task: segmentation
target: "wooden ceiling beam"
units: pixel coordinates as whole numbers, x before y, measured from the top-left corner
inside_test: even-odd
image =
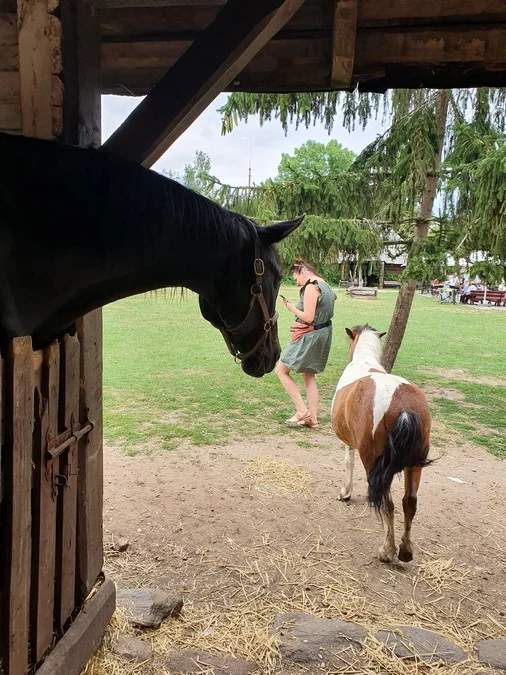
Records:
[[[96,4],[99,9],[145,8],[162,7],[195,7],[207,5],[208,6],[222,6],[226,4],[227,0],[96,0]]]
[[[332,42],[331,71],[331,81],[330,83],[332,88],[346,88],[352,86],[355,55],[355,50],[357,27],[358,0],[337,0],[334,12]]]
[[[262,48],[287,22],[300,7],[305,0],[257,0],[246,4],[241,0],[230,0],[207,30],[194,42],[104,145],[104,149],[121,155],[141,163],[145,166],[151,166],[215,98],[241,71]]]

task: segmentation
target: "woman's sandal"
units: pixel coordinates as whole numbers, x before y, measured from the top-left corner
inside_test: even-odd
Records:
[[[313,422],[310,417],[310,415],[307,416],[307,417],[297,422],[297,426],[302,426],[310,428],[314,430],[318,430],[319,429],[319,425],[317,422]]]
[[[310,420],[310,412],[304,413],[295,413],[291,418],[286,420],[285,424],[289,426],[298,426],[307,420]]]

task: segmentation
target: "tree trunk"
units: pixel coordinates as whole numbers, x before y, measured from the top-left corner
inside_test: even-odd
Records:
[[[416,222],[412,246],[408,254],[408,260],[416,251],[420,242],[426,238],[429,231],[433,207],[436,195],[438,174],[441,162],[450,94],[450,90],[439,90],[436,95],[435,111],[438,139],[438,146],[434,159],[434,164],[426,177],[424,189],[420,207],[420,215]],[[396,304],[389,328],[382,357],[382,362],[387,372],[391,372],[404,336],[409,317],[412,304],[416,289],[416,280],[411,279],[401,284]]]
[[[379,288],[383,290],[384,285],[385,269],[385,262],[381,260],[380,265]]]

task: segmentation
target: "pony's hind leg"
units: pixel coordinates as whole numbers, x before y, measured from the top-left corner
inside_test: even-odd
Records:
[[[353,476],[355,456],[355,451],[352,447],[346,446],[345,458],[346,478],[345,485],[341,488],[340,492],[339,499],[343,501],[348,501],[351,496],[353,484]]]
[[[379,550],[379,559],[383,562],[392,562],[396,554],[394,527],[394,504],[389,491],[385,498],[385,499],[381,506],[381,515],[385,534],[385,538],[383,543]]]
[[[413,556],[413,546],[411,538],[411,528],[413,519],[417,509],[417,493],[420,481],[422,468],[418,467],[406,468],[404,471],[405,493],[402,501],[404,514],[404,530],[399,549],[398,559],[404,562],[408,562],[412,560]]]

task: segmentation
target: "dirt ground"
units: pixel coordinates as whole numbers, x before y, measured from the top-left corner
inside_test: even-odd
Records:
[[[161,665],[134,672],[167,673],[163,658],[173,649],[196,646],[252,659],[260,664],[259,672],[280,673],[312,672],[278,661],[268,639],[268,626],[278,612],[299,610],[354,621],[371,630],[394,624],[420,625],[440,632],[473,653],[473,644],[486,636],[506,638],[506,463],[456,437],[440,425],[435,430],[431,457],[441,457],[424,471],[413,529],[415,556],[413,563],[380,564],[376,553],[382,539],[381,524],[366,503],[366,483],[361,463],[356,462],[354,495],[347,505],[337,499],[344,476],[344,451],[330,429],[300,429],[268,438],[253,438],[223,446],[200,448],[182,444],[178,450],[128,456],[123,449],[105,448],[105,509],[106,571],[120,587],[149,586],[181,592],[186,600],[181,626],[176,619],[165,622],[161,636],[150,635]],[[396,532],[400,541],[402,481],[395,479],[393,491],[396,508]],[[115,553],[112,544],[120,536],[130,540],[128,552]],[[470,665],[450,672],[477,672],[477,667]],[[390,672],[387,665],[376,672]]]

